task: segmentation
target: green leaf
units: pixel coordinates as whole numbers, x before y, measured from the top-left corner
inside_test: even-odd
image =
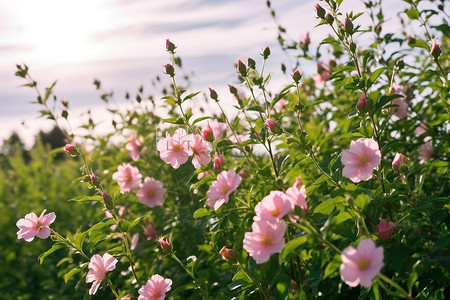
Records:
[[[403,98],[403,95],[395,94],[391,95],[383,95],[376,104],[376,112],[382,109],[386,104],[394,99],[399,98]]]
[[[255,105],[252,105],[254,106],[250,106],[250,107],[246,109],[249,111],[256,111],[264,113],[265,112],[264,109],[259,106]]]
[[[119,229],[124,232],[128,232],[129,228],[129,224],[130,225],[128,221],[123,219],[121,219],[118,224]]]
[[[200,117],[194,120],[192,124],[194,125],[195,124],[202,121],[207,119],[211,119],[211,117],[207,116],[203,117]]]
[[[321,203],[315,208],[314,213],[317,213],[322,214],[327,216],[331,214],[331,213],[334,209],[336,205],[336,204],[345,202],[345,199],[342,197],[338,197],[334,198],[328,199]]]
[[[64,275],[64,280],[66,284],[72,276],[78,273],[86,267],[86,266],[90,263],[86,262],[74,268],[70,271]]]
[[[51,86],[45,89],[46,91],[43,99],[42,100],[43,104],[45,104],[51,94],[53,89],[57,82],[56,80]]]
[[[91,201],[102,201],[102,197],[98,195],[94,196],[79,196],[69,199],[68,201],[82,202]]]
[[[420,15],[419,11],[416,9],[410,9],[406,10],[406,13],[408,17],[412,20],[414,20],[419,19]]]
[[[288,262],[288,258],[292,253],[298,247],[306,242],[307,242],[307,236],[305,235],[298,237],[288,242],[284,247],[280,255],[279,256],[279,260],[280,264],[283,262]]]
[[[42,264],[44,260],[47,256],[60,249],[66,247],[66,244],[59,242],[57,243],[56,243],[48,250],[40,255],[38,259],[39,259],[40,264]]]
[[[363,210],[370,200],[370,197],[366,194],[359,194],[355,200],[354,202],[356,206],[362,210]]]
[[[131,222],[131,224],[129,226],[129,230],[130,230],[136,226],[136,224],[137,226],[142,219],[144,217],[142,216],[138,218]]]
[[[75,246],[79,249],[82,249],[83,244],[85,236],[86,236],[87,232],[80,232],[76,234],[74,238],[74,242]]]
[[[364,135],[362,133],[358,132],[352,132],[354,133],[349,133],[341,135],[338,139],[338,141],[340,141],[346,139],[353,140],[358,139],[364,137]]]
[[[209,210],[205,208],[200,208],[196,210],[193,215],[193,218],[197,219],[211,214],[212,212],[212,210]]]
[[[186,101],[194,97],[200,93],[200,91],[198,92],[192,93],[183,98],[183,101],[182,102]]]
[[[109,228],[111,225],[116,224],[116,221],[114,219],[110,218],[106,219],[105,219],[91,227],[88,232],[90,236],[94,234],[94,232],[98,231],[102,231]]]
[[[367,88],[368,90],[371,86],[377,79],[387,68],[386,67],[382,67],[376,70],[371,74],[367,83]]]
[[[244,286],[248,284],[249,283],[245,280],[243,279],[238,279],[234,281],[228,285],[228,287],[230,290],[234,290]]]
[[[185,112],[186,117],[187,122],[192,116],[193,115],[192,110],[190,107],[186,112],[186,114]]]
[[[161,120],[167,123],[176,124],[184,124],[184,120],[180,117],[176,118],[169,118],[163,119]]]
[[[332,261],[329,263],[325,269],[324,274],[324,279],[328,277],[335,277],[338,272],[339,268],[341,264],[340,255],[335,255]]]
[[[434,245],[431,249],[432,253],[433,252],[437,251],[445,247],[450,244],[450,234],[448,234],[442,237],[443,238],[438,239]]]

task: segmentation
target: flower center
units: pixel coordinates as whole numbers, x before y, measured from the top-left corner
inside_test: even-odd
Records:
[[[147,191],[147,197],[149,198],[153,198],[155,194],[155,191],[152,189],[151,189]]]
[[[267,236],[266,236],[261,240],[261,244],[264,246],[269,246],[271,243],[271,238]]]
[[[222,187],[218,190],[220,194],[225,195],[230,189],[230,187],[229,186],[226,186]]]
[[[370,265],[370,261],[369,260],[365,258],[361,258],[358,262],[358,266],[360,270],[364,270],[368,269]]]
[[[280,212],[278,208],[274,208],[270,213],[271,215],[275,217],[279,215],[280,213]]]
[[[360,156],[362,157],[359,157],[359,164],[361,165],[365,165],[368,161],[367,157],[364,156]]]
[[[161,295],[162,294],[158,291],[154,291],[152,297],[157,298],[159,298]]]
[[[181,146],[178,144],[174,144],[173,146],[173,150],[176,151],[177,151],[181,150]]]

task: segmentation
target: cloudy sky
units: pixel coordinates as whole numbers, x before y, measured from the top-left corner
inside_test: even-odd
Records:
[[[269,62],[269,69],[278,72],[281,62],[289,64],[287,57],[278,47],[276,41],[277,29],[265,4],[266,0],[173,0],[169,1],[137,0],[81,0],[75,1],[53,0],[0,0],[0,101],[0,141],[8,136],[13,129],[27,140],[41,127],[48,128],[52,126],[51,122],[36,118],[40,107],[28,103],[35,99],[35,94],[30,88],[18,88],[25,81],[14,77],[15,64],[26,63],[42,89],[54,80],[59,80],[55,90],[58,97],[68,99],[74,112],[84,110],[88,107],[101,110],[102,102],[92,83],[94,78],[99,78],[105,88],[114,90],[116,99],[120,101],[127,90],[134,92],[140,83],[150,87],[150,81],[158,74],[162,75],[162,65],[168,62],[164,41],[168,38],[178,45],[177,53],[183,60],[185,70],[193,71],[192,84],[193,90],[207,91],[208,85],[225,92],[227,84],[235,82],[234,62],[239,58],[258,57],[264,46],[270,46],[273,54]],[[312,44],[316,44],[328,34],[325,26],[314,28],[317,23],[313,7],[316,1],[306,0],[273,0],[272,4],[282,25],[286,27],[290,36],[296,40],[307,31],[311,32]],[[342,11],[364,11],[363,3],[358,0],[344,0]],[[280,75],[274,76],[275,81],[287,83],[288,79]],[[401,0],[394,0],[387,5],[400,5]],[[313,66],[305,66],[307,73],[315,71]],[[369,22],[362,17],[361,22]]]

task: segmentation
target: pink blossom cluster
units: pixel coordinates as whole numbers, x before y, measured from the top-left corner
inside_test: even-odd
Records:
[[[256,205],[255,210],[256,215],[253,220],[252,228],[252,232],[246,232],[244,238],[243,247],[255,261],[259,264],[266,262],[272,254],[281,252],[285,244],[284,235],[287,228],[287,224],[282,218],[288,214],[293,223],[299,218],[293,214],[294,206],[299,206],[305,215],[307,209],[306,198],[306,191],[300,180],[295,182],[294,186],[289,188],[285,193],[281,191],[272,191],[266,196]]]
[[[212,149],[211,145],[198,134],[187,134],[185,130],[180,128],[174,132],[173,136],[166,132],[166,137],[157,142],[157,149],[160,153],[161,159],[167,163],[171,164],[172,167],[176,169],[183,164],[186,163],[190,156],[192,156],[192,163],[196,169],[200,168],[203,164],[209,164],[211,161],[210,153]]]
[[[137,190],[136,194],[140,202],[150,207],[158,206],[163,205],[164,201],[164,195],[166,192],[162,182],[151,177],[146,177],[142,183],[142,176],[137,168],[129,164],[124,164],[118,166],[118,171],[113,174],[112,178],[118,182],[120,189],[122,193],[129,192],[133,190]]]

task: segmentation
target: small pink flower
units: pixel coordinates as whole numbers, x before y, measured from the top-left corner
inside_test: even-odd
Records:
[[[256,205],[255,210],[257,216],[262,220],[279,220],[291,211],[293,207],[290,199],[287,195],[280,191],[271,191],[269,195],[266,196]]]
[[[44,209],[39,217],[33,212],[26,215],[23,219],[19,219],[16,223],[16,226],[20,229],[17,233],[17,239],[23,239],[28,242],[32,241],[35,236],[42,239],[45,239],[49,237],[51,232],[48,226],[53,223],[56,217],[54,212],[48,213],[50,214],[44,215],[47,209]]]
[[[359,284],[364,287],[370,288],[372,281],[381,270],[384,265],[383,262],[384,256],[382,247],[376,247],[374,241],[368,238],[360,241],[356,250],[353,246],[346,247],[341,255],[342,263],[340,267],[340,275],[342,280],[348,285],[355,288]]]
[[[204,140],[203,140],[201,136],[197,134],[193,135],[191,135],[191,138],[189,143],[190,149],[191,149],[193,158],[192,159],[192,163],[196,169],[199,169],[202,165],[210,163],[211,159],[210,153],[212,149],[210,144]]]
[[[268,129],[269,132],[273,134],[277,134],[282,132],[282,129],[280,125],[275,121],[271,119],[267,119],[264,124]]]
[[[149,221],[148,220],[146,226],[142,226],[144,235],[146,236],[146,240],[148,241],[157,237],[158,235],[151,222]]]
[[[159,206],[163,205],[164,201],[164,194],[166,193],[166,189],[163,187],[163,183],[160,181],[150,177],[146,177],[144,181],[140,186],[136,194],[140,202],[150,207]]]
[[[441,50],[438,43],[436,38],[433,38],[431,41],[431,47],[430,54],[437,60],[441,53]]]
[[[343,175],[351,180],[355,183],[362,181],[367,181],[373,177],[373,170],[377,167],[381,160],[381,153],[375,140],[366,138],[367,139],[362,138],[351,142],[349,150],[343,150],[342,153],[341,160],[344,166],[343,171]]]
[[[88,274],[86,276],[86,283],[93,282],[91,289],[89,291],[89,295],[92,295],[96,293],[100,284],[106,277],[106,273],[115,269],[117,261],[112,255],[106,253],[102,256],[96,254],[92,257],[88,266],[89,270]]]
[[[206,128],[205,126],[201,131],[202,138],[206,141],[211,142],[214,140],[214,134],[212,129],[208,121]]]
[[[130,249],[131,251],[135,250],[135,249],[137,246],[139,239],[139,235],[140,234],[136,233],[134,234],[133,235],[131,241]]]
[[[157,143],[157,149],[160,153],[161,159],[167,163],[171,163],[172,167],[176,169],[187,161],[192,152],[189,146],[190,141],[190,137],[183,128],[178,128],[171,137],[169,133],[166,133],[166,138],[164,138]]]
[[[237,255],[235,251],[233,249],[229,249],[224,246],[223,246],[219,253],[225,261],[226,260],[233,260],[235,259]]]
[[[214,159],[213,160],[213,166],[215,170],[219,170],[223,165],[225,162],[223,154],[222,153],[219,157],[216,152]]]
[[[66,144],[63,148],[63,149],[65,152],[73,157],[75,157],[77,155],[78,151],[76,147],[70,144]]]
[[[165,294],[171,290],[172,281],[169,279],[164,279],[161,275],[155,274],[149,279],[145,285],[140,288],[138,292],[140,295],[137,300],[162,300],[165,298]]]
[[[223,171],[217,176],[217,180],[213,181],[207,193],[208,198],[206,202],[206,206],[213,207],[217,211],[220,206],[229,201],[229,196],[234,192],[241,181],[241,177],[232,170],[227,171]]]
[[[392,235],[395,227],[395,224],[392,222],[387,223],[387,221],[381,218],[380,217],[380,222],[376,227],[376,231],[377,235],[380,240],[385,241],[391,238]]]
[[[132,165],[123,163],[125,164],[123,164],[118,166],[118,171],[113,174],[112,178],[118,182],[120,189],[122,193],[129,192],[134,189],[139,187],[142,177],[137,167],[133,167]]]
[[[421,121],[419,125],[414,131],[414,133],[417,137],[422,135],[423,134],[427,132],[427,130],[428,126],[427,126],[426,122]]]
[[[252,232],[246,232],[243,243],[243,247],[255,261],[259,264],[266,262],[270,257],[271,254],[281,252],[285,244],[284,235],[288,225],[284,222],[278,221],[263,221],[255,217],[255,221],[252,225]]]
[[[391,101],[391,104],[398,105],[395,107],[390,107],[390,113],[394,114],[396,116],[400,119],[406,118],[408,116],[407,109],[408,106],[404,98],[396,98]]]
[[[405,164],[409,161],[409,158],[400,153],[396,153],[396,154],[392,163],[392,167],[394,171],[399,172],[401,166]]]
[[[141,136],[137,138],[135,137],[131,137],[125,147],[126,147],[126,149],[130,151],[130,154],[133,161],[137,161],[139,159],[140,155],[139,153],[143,145],[143,137]]]
[[[170,237],[169,240],[165,239],[162,237],[161,236],[158,240],[159,243],[161,248],[164,253],[170,252],[172,250],[172,246],[171,244]]]
[[[304,185],[301,185],[299,188],[298,185],[294,184],[294,186],[287,189],[286,194],[291,204],[291,209],[294,210],[295,206],[299,206],[302,210],[303,217],[305,215],[306,215],[307,210],[306,195],[306,189]],[[295,222],[295,221],[299,218],[295,216],[290,216],[291,221]]]
[[[435,156],[435,152],[433,146],[430,141],[431,139],[430,137],[427,137],[424,139],[425,143],[420,147],[419,158],[420,159],[419,163],[422,164],[427,160]]]

